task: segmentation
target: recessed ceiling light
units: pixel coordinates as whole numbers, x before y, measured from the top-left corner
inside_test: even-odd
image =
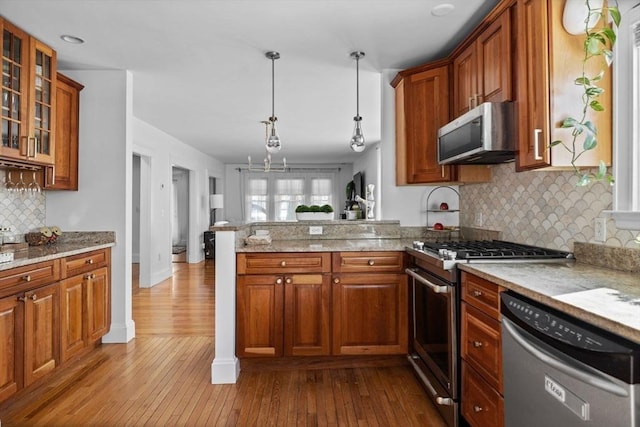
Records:
[[[452,4],[448,3],[443,3],[441,4],[436,6],[432,8],[431,13],[433,16],[440,17],[450,14],[455,8],[456,7]]]
[[[74,44],[83,44],[84,42],[84,40],[78,37],[70,35],[68,35],[64,34],[66,35],[61,35],[60,37],[63,41]]]

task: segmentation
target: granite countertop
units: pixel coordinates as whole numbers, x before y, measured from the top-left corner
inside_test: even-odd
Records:
[[[527,297],[633,341],[640,344],[640,274],[631,273],[602,268],[583,263],[574,263],[542,264],[534,263],[458,264],[459,269],[474,274]]]
[[[115,246],[115,232],[66,232],[60,237],[57,242],[49,245],[29,246],[27,250],[14,252],[14,261],[4,263],[0,263],[0,271],[50,260],[74,255],[108,247]]]
[[[412,240],[408,239],[357,239],[313,240],[274,240],[270,244],[264,245],[259,244],[240,246],[236,247],[236,252],[250,253],[255,252],[265,253],[272,252],[329,252],[352,251],[404,251],[406,246],[412,246]]]

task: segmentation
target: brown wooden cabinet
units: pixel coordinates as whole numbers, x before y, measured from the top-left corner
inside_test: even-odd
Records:
[[[571,130],[559,127],[566,117],[580,118],[582,108],[580,104],[582,87],[574,84],[574,80],[582,74],[583,36],[567,34],[562,25],[563,3],[551,0],[517,0],[517,96],[519,153],[517,157],[517,170],[523,170],[552,167],[557,169],[570,167],[570,153],[561,146],[550,147],[550,143],[555,140],[571,141]],[[598,85],[606,90],[598,99],[605,108],[604,112],[589,112],[589,117],[598,130],[598,146],[582,155],[577,164],[581,166],[598,166],[600,159],[610,166],[612,149],[611,86],[611,73],[606,71],[604,79]],[[586,70],[586,76],[594,76],[606,67],[596,61],[589,61]],[[583,146],[581,140],[577,146]]]
[[[2,143],[0,147],[0,156],[17,162],[45,165],[53,165],[55,154],[55,135],[53,134],[55,119],[56,71],[56,52],[9,22],[0,17],[0,36],[3,48],[2,109]]]
[[[54,166],[47,167],[47,172],[45,176],[44,188],[48,190],[78,190],[79,119],[79,104],[80,92],[85,86],[59,73],[57,75],[56,98],[55,154],[55,162]]]
[[[104,335],[110,330],[110,249],[104,249],[63,259],[62,274],[65,278],[61,283],[62,330],[61,349],[62,362],[66,361],[100,339]]]
[[[330,291],[329,273],[331,266],[330,253],[271,253],[269,254],[238,254],[237,259],[238,272],[237,285],[237,320],[236,349],[238,356],[277,356],[328,355],[330,351],[330,325],[329,321]]]
[[[511,26],[511,9],[507,8],[462,51],[453,57],[453,118],[458,117],[483,102],[513,101],[512,89]]]
[[[461,412],[472,427],[499,427],[504,425],[504,411],[502,373],[502,356],[500,314],[500,294],[502,290],[498,285],[463,271],[462,277],[461,334],[462,382]]]
[[[333,254],[332,315],[333,322],[332,345],[334,355],[391,354],[405,354],[408,350],[408,288],[407,277],[404,271],[403,252],[341,252]]]
[[[4,400],[22,388],[28,386],[51,371],[85,347],[88,342],[97,342],[110,328],[110,249],[106,248],[91,252],[0,271],[0,359],[0,401]]]

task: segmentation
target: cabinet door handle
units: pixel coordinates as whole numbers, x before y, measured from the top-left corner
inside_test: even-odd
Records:
[[[275,284],[278,285],[282,284],[283,282],[282,278],[277,278]]]
[[[368,265],[371,266],[372,266],[376,263],[375,262],[373,259],[369,259],[368,261]]]
[[[27,157],[35,158],[37,154],[37,149],[38,139],[35,137],[29,137],[28,139],[28,148]],[[33,145],[29,144],[32,140],[33,141]],[[32,148],[32,149],[29,153],[30,148]]]
[[[340,279],[336,277],[336,278],[333,279],[333,281],[335,284],[339,284],[340,283]]]
[[[472,343],[474,348],[479,348],[483,346],[483,343],[479,341],[473,341]]]
[[[284,260],[280,262],[280,266],[282,267],[286,267],[286,260],[285,262]]]
[[[25,296],[22,296],[17,298],[19,300],[17,301],[26,302],[27,298]]]
[[[478,405],[474,405],[473,407],[473,411],[477,413],[481,412],[485,409],[484,408]]]
[[[468,109],[471,110],[472,108],[473,100],[473,96],[470,96],[468,99]]]
[[[34,294],[32,294],[29,298],[33,301],[37,300],[37,296],[34,292]]]
[[[94,262],[94,260],[90,258],[91,259],[87,259],[86,262],[86,264],[93,264]]]
[[[475,289],[472,293],[473,296],[475,297],[479,297],[483,295],[482,291],[476,290]]]
[[[285,280],[285,283],[290,284],[294,281],[290,278],[288,276]]]
[[[22,277],[22,279],[23,281],[30,282],[32,278],[31,277],[30,275],[26,275]]]
[[[534,159],[537,160],[543,160],[543,158],[540,154],[539,143],[539,137],[542,132],[542,129],[536,129],[538,128],[534,129]]]
[[[445,167],[443,164],[441,167],[441,177],[444,178],[445,176]]]
[[[95,274],[93,273],[89,274],[87,274],[84,276],[85,280],[90,280],[95,278]]]

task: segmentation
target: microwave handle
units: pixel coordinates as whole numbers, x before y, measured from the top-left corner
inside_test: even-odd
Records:
[[[543,160],[543,158],[540,154],[539,143],[539,137],[542,132],[542,129],[540,129],[536,128],[535,130],[534,128],[534,159],[537,160]]]

